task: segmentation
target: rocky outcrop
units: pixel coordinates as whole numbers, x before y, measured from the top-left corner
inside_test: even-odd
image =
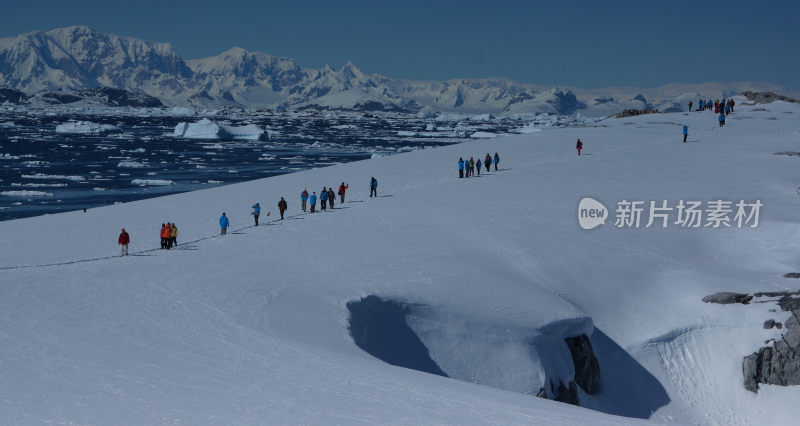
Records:
[[[707,303],[728,304],[739,303],[743,304],[747,304],[753,299],[752,295],[730,292],[720,292],[704,297],[702,300]]]
[[[595,355],[589,338],[584,333],[582,335],[565,339],[566,343],[570,350],[572,357],[574,369],[574,382],[589,394],[594,394],[598,390],[601,377],[599,363]]]
[[[770,103],[778,100],[793,103],[800,103],[800,100],[770,92],[746,91],[741,94],[746,97],[751,101],[757,104]]]
[[[753,392],[758,392],[760,383],[785,386],[794,385],[800,385],[800,298],[791,296],[797,293],[769,293],[782,298],[777,302],[782,310],[791,312],[791,317],[784,323],[785,329],[780,338],[774,340],[772,346],[763,347],[756,352],[744,358],[743,367],[744,384],[745,388]],[[780,323],[772,319],[765,322],[764,327],[769,329],[773,327],[782,328]]]

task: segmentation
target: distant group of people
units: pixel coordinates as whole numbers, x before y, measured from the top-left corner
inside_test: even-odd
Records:
[[[166,249],[168,250],[177,245],[178,227],[173,223],[162,223],[160,234],[161,244],[161,249]]]
[[[326,210],[328,206],[333,211],[335,204],[336,195],[332,187],[323,187],[319,197],[317,195],[314,191],[310,196],[306,188],[301,193],[301,208],[303,212],[307,212],[307,206],[310,206],[310,213],[315,213],[317,200],[319,199],[321,206],[321,210]],[[350,186],[342,182],[339,187],[337,192],[340,198],[340,203],[344,203],[345,199],[345,193]],[[283,219],[283,212],[286,208],[286,203],[282,197],[278,207],[281,208],[281,219]],[[374,183],[375,188],[377,188],[377,182],[373,176],[370,186]]]
[[[732,99],[727,99],[723,98],[721,101],[718,99],[713,102],[709,99],[708,101],[701,99],[699,102],[697,111],[704,111],[713,109],[715,114],[723,113],[727,115],[734,111],[735,101]],[[691,100],[688,104],[690,113],[692,111],[693,103]]]
[[[458,162],[459,178],[467,178],[474,175],[477,167],[477,174],[480,176],[482,165],[486,167],[486,172],[489,172],[493,163],[496,171],[497,171],[500,160],[498,153],[496,152],[493,158],[488,152],[486,155],[482,163],[480,157],[475,162],[474,157],[470,157],[469,160],[465,160],[461,156]]]

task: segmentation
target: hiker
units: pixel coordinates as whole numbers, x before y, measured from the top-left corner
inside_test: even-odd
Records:
[[[581,155],[581,151],[583,147],[583,142],[579,139],[578,139],[576,144],[576,148],[579,156]]]
[[[459,178],[464,178],[464,161],[462,157],[459,158],[458,164]]]
[[[690,100],[688,104],[689,110],[690,113],[692,110],[693,102]]]
[[[121,252],[120,256],[127,256],[128,254],[128,247],[130,240],[129,235],[124,228],[121,228],[121,233],[118,238],[118,244],[119,244],[121,248]]]
[[[705,106],[705,101],[702,99],[700,99],[698,107],[698,111],[701,111],[706,109]]]
[[[734,99],[731,99],[730,102],[730,112],[734,112],[734,109],[735,103]]]
[[[482,163],[480,158],[479,157],[476,163],[477,171],[478,176],[480,176]]]
[[[313,213],[315,212],[317,197],[315,192],[313,192],[309,199],[310,205],[310,212]]]
[[[309,195],[307,191],[307,189],[304,189],[301,194],[301,204],[303,212],[306,212],[306,203],[309,197]]]
[[[498,169],[498,165],[500,160],[499,157],[498,153],[496,152],[494,155],[494,159],[493,159],[495,170],[496,172]]]
[[[490,170],[492,160],[491,157],[489,153],[487,153],[484,162],[484,164],[486,168],[486,171],[489,172]]]
[[[229,220],[225,212],[223,212],[221,218],[220,216],[219,222],[221,230],[221,235],[226,235],[227,233],[227,229],[229,226]]]
[[[175,224],[171,222],[171,229],[170,234],[171,232],[171,238],[170,247],[175,246],[177,246],[177,242],[178,230]]]
[[[328,189],[328,199],[329,207],[332,211],[334,208],[335,195],[332,187],[330,187]]]
[[[171,249],[171,232],[170,225],[171,224],[167,223],[162,228],[161,239],[162,237],[162,248],[167,250]]]
[[[730,102],[725,106],[725,115],[729,115],[731,113],[731,109]]]
[[[288,207],[287,203],[282,196],[279,202],[278,201],[278,206],[280,214],[280,220],[284,220],[284,213],[287,209]]]
[[[688,126],[684,125],[683,125],[682,129],[683,137],[683,142],[686,143],[688,134]]]
[[[322,191],[320,195],[321,206],[321,210],[326,210],[326,206],[328,198],[328,193],[326,187],[323,187]]]
[[[474,176],[475,172],[475,162],[473,157],[470,157],[469,164],[469,174],[470,176]]]
[[[165,225],[166,224],[162,223],[160,233],[159,231],[161,249],[166,249],[166,245],[165,232]]]
[[[724,113],[720,113],[718,117],[719,127],[723,127],[725,124],[725,117]]]
[[[373,177],[372,176],[370,183],[370,199],[373,195],[377,198],[377,189],[378,181]]]
[[[346,183],[342,182],[338,189],[338,193],[340,196],[340,203],[342,204],[344,203],[346,190],[350,187],[349,186],[344,184]]]
[[[255,223],[254,226],[259,226],[259,222],[260,210],[260,205],[258,202],[250,208],[254,209],[253,210],[250,214],[254,216],[254,218]]]
[[[715,100],[714,105],[714,113],[717,114],[719,113],[719,100]]]

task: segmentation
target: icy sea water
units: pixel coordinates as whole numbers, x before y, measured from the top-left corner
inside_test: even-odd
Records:
[[[107,115],[101,116],[77,116],[73,114],[32,114],[27,112],[0,114],[0,144],[0,220],[5,220],[95,207],[234,183],[405,151],[460,142],[471,132],[477,131],[502,133],[521,124],[512,120],[462,123],[426,120],[411,116],[379,116],[355,113],[333,116],[326,114],[248,116],[244,118],[210,117],[214,121],[236,125],[254,123],[271,132],[269,141],[221,140],[190,140],[171,136],[175,125],[182,121],[198,121],[199,117],[142,116]],[[115,130],[100,134],[64,134],[54,132],[57,125],[71,120],[84,120],[117,126]]]

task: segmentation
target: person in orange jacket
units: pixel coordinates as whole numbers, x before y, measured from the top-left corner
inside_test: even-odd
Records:
[[[130,240],[129,234],[128,234],[124,228],[121,229],[121,234],[119,235],[118,242],[121,248],[121,252],[120,256],[127,256],[128,254],[128,247]]]
[[[162,239],[162,248],[165,249],[171,249],[171,228],[169,223],[167,223],[162,229],[161,237]]]

